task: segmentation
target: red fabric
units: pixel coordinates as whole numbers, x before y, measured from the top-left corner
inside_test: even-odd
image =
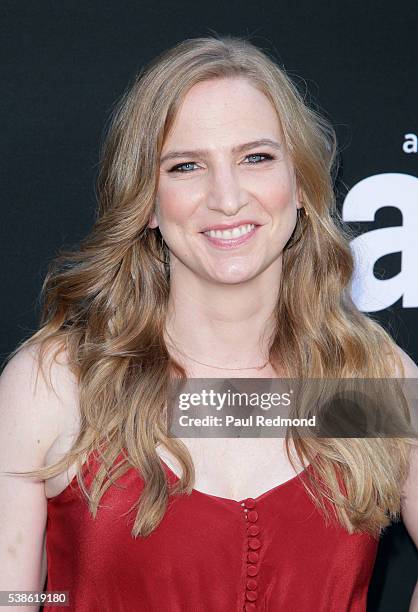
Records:
[[[248,612],[254,610],[264,612],[362,612],[366,610],[367,591],[376,556],[378,541],[365,534],[349,534],[334,520],[329,526],[304,489],[299,478],[306,478],[305,472],[254,499],[248,498],[240,502],[195,491],[190,496],[170,497],[168,510],[158,528],[147,538],[133,538],[131,532],[135,511],[123,516],[137,499],[143,487],[143,482],[135,470],[131,467],[117,482],[122,488],[111,486],[104,495],[96,519],[92,518],[75,478],[62,493],[48,501],[47,540],[48,571],[47,590],[69,590],[70,607],[45,606],[45,612],[66,610],[80,612]],[[178,477],[163,463],[170,483]],[[91,482],[94,470],[85,473],[87,484]],[[90,458],[88,464],[94,468],[95,462]]]

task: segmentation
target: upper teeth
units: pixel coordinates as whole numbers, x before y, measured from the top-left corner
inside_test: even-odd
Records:
[[[253,224],[246,224],[248,225],[243,225],[236,227],[231,230],[210,230],[203,233],[211,237],[225,239],[237,238],[251,231],[256,226]]]

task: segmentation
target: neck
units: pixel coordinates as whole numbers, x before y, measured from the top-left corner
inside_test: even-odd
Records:
[[[264,365],[268,358],[269,346],[274,327],[274,316],[280,278],[280,265],[272,266],[252,280],[238,284],[222,284],[203,279],[182,266],[173,266],[170,276],[170,293],[166,323],[167,344],[175,346],[182,355],[202,362],[220,367],[245,368]]]

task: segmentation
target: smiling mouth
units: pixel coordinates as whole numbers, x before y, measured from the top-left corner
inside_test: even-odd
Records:
[[[239,238],[248,234],[256,228],[255,224],[243,224],[243,225],[226,230],[209,230],[201,233],[211,238],[215,238],[223,240],[228,240],[235,239]]]
[[[200,233],[209,244],[213,248],[223,250],[229,250],[238,248],[244,246],[253,239],[260,227],[258,224],[251,223],[249,224],[244,224],[228,229],[215,229],[207,230]]]

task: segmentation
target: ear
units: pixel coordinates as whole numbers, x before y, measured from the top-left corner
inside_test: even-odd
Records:
[[[302,192],[300,188],[297,188],[296,209],[300,209],[304,208],[303,196]]]
[[[148,227],[154,229],[158,227],[158,220],[156,215],[154,211],[148,223]]]
[[[158,197],[156,197],[154,203],[153,211],[149,220],[148,225],[149,228],[154,229],[158,227],[159,226],[159,222],[158,218],[159,214],[159,202]]]

